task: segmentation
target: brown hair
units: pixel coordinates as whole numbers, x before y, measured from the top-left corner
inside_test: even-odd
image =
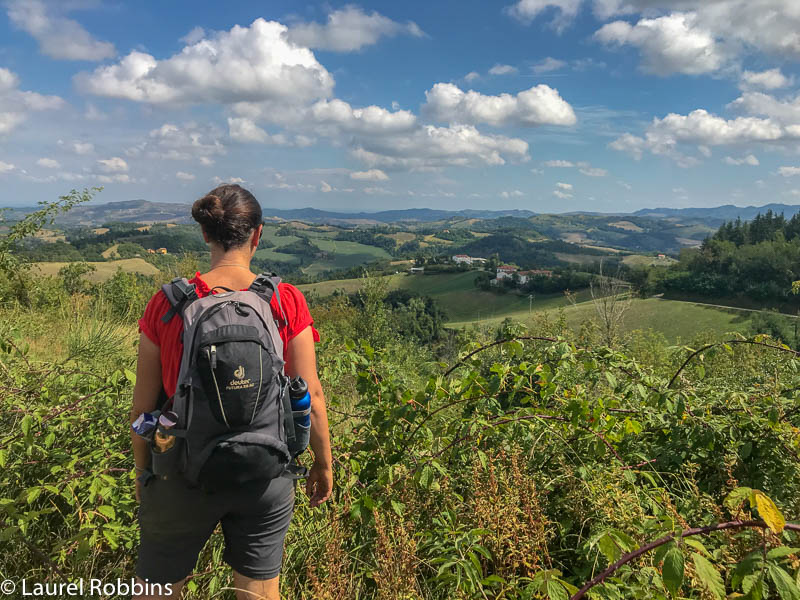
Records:
[[[225,251],[245,244],[255,228],[262,224],[262,211],[260,205],[251,192],[236,184],[223,184],[212,190],[205,196],[194,202],[192,209],[192,216],[201,226],[203,230],[211,240],[221,245]]]

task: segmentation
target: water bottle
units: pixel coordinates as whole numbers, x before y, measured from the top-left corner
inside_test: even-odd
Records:
[[[306,381],[302,377],[298,376],[291,379],[289,386],[289,394],[293,415],[295,434],[294,442],[289,444],[289,450],[293,457],[302,453],[307,447],[309,443],[310,433],[310,426],[311,400]]]
[[[162,430],[168,430],[175,426],[178,421],[178,417],[176,413],[172,411],[168,411],[160,415],[158,422],[159,426],[155,433],[154,440],[155,452],[163,453],[170,449],[175,443],[176,437],[163,432]]]

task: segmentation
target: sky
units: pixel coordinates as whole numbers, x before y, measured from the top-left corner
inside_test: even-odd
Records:
[[[800,1],[792,0],[451,0],[359,3],[233,0],[224,2],[84,0],[8,0],[0,5],[0,206],[28,206],[78,188],[104,186],[98,201],[144,200],[189,203],[222,182],[238,182],[252,191],[264,207],[362,211],[411,208],[629,212],[642,208],[800,203]]]

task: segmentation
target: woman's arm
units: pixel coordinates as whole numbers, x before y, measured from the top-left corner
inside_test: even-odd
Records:
[[[309,326],[289,341],[287,355],[291,370],[287,374],[292,377],[300,375],[307,383],[311,399],[311,420],[310,443],[314,458],[306,485],[306,491],[310,498],[311,507],[320,505],[330,497],[333,482],[332,469],[332,461],[327,413],[322,386],[317,374],[316,361],[312,328]]]
[[[136,383],[134,387],[133,402],[130,416],[131,424],[143,413],[155,410],[162,384],[160,353],[160,348],[143,333],[140,336],[137,366]],[[150,454],[146,440],[131,431],[134,459],[137,473],[136,490],[137,502],[140,498],[140,486],[137,475],[150,464]]]

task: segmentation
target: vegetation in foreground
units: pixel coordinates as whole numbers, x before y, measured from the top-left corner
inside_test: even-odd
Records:
[[[323,509],[311,511],[301,497],[288,539],[282,590],[287,598],[326,599],[581,598],[586,590],[591,598],[800,598],[800,545],[794,520],[800,513],[799,355],[769,338],[695,339],[690,347],[669,347],[657,336],[602,332],[590,320],[574,335],[563,320],[540,319],[526,330],[510,322],[495,330],[452,333],[439,327],[407,328],[427,310],[425,304],[391,303],[383,279],[367,279],[359,292],[358,307],[341,295],[312,307],[323,335],[319,368],[330,399],[337,481],[334,498]],[[57,278],[15,277],[23,266],[0,245],[3,269],[0,369],[2,435],[0,441],[0,576],[56,581],[81,577],[128,578],[132,571],[137,535],[127,418],[134,375],[135,321],[156,280],[123,275],[113,277],[114,289],[81,287],[68,271]],[[229,572],[222,563],[220,534],[204,551],[189,587],[192,598],[231,598]]]

